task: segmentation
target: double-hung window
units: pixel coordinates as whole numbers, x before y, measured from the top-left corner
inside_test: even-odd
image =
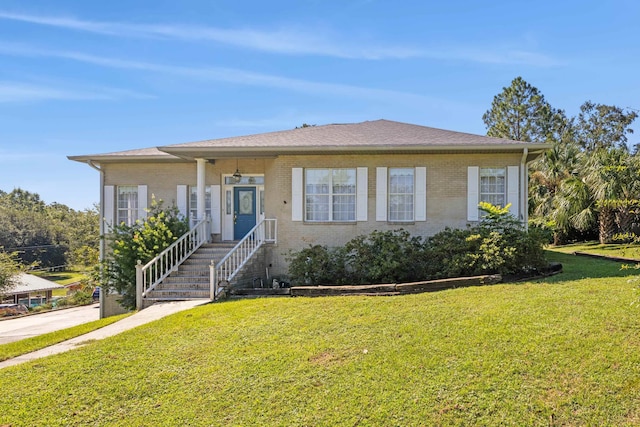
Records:
[[[505,206],[506,188],[506,173],[505,168],[480,168],[480,191],[479,198],[481,202],[487,202],[493,205],[504,207]]]
[[[305,220],[311,222],[333,221],[342,222],[356,221],[356,169],[305,169]]]
[[[192,220],[193,218],[200,219],[197,216],[197,186],[190,186],[189,203],[189,216]],[[206,185],[205,190],[205,217],[211,217],[211,187]]]
[[[389,221],[414,221],[414,168],[389,168]]]
[[[138,218],[138,186],[118,186],[117,207],[117,223],[120,224],[124,223],[129,226],[133,225]]]

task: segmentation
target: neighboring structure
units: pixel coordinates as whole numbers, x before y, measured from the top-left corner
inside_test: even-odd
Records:
[[[4,294],[2,302],[7,303],[23,304],[28,307],[32,307],[50,302],[52,295],[52,291],[58,289],[64,289],[64,287],[53,282],[34,275],[24,273],[20,273],[17,278],[17,285]]]
[[[511,212],[523,222],[527,222],[527,165],[546,149],[545,145],[487,137],[384,120],[351,124],[337,124],[307,127],[291,130],[94,155],[70,156],[71,160],[87,163],[101,172],[101,214],[104,219],[103,227],[116,222],[131,223],[143,217],[153,195],[169,204],[174,203],[184,215],[197,218],[210,216],[212,240],[220,242],[239,240],[263,218],[277,219],[277,246],[269,246],[264,253],[264,263],[273,275],[285,275],[287,271],[286,254],[314,244],[338,246],[357,236],[380,230],[403,228],[415,235],[429,236],[447,227],[462,227],[479,220],[478,201],[487,201],[501,206],[511,202]]]

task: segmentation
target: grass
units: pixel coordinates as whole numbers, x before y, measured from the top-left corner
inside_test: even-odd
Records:
[[[640,425],[640,308],[634,305],[634,271],[621,270],[618,263],[552,252],[551,259],[564,263],[565,273],[544,280],[393,297],[274,298],[222,302],[192,309],[69,352],[0,371],[0,424],[62,426],[88,425],[163,426],[247,426],[252,425],[307,426],[541,425]]]
[[[629,258],[640,260],[640,245],[624,244],[608,244],[604,245],[594,241],[592,242],[581,243],[559,246],[555,247],[554,250],[565,253],[572,253],[577,251],[610,256],[616,257]]]
[[[101,328],[122,319],[131,314],[127,313],[122,315],[101,319],[58,331],[29,338],[5,344],[0,345],[0,361],[1,361],[38,350]]]
[[[69,270],[67,271],[53,272],[45,271],[35,272],[34,274],[38,276],[63,286],[79,282],[87,278],[86,271],[76,270]],[[67,296],[67,288],[64,289],[57,289],[52,291],[52,296]]]
[[[74,270],[67,271],[53,272],[44,271],[36,273],[38,276],[64,286],[74,283],[79,282],[87,277],[86,272],[82,271]]]

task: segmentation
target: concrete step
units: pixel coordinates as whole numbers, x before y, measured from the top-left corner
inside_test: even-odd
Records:
[[[179,298],[183,299],[200,298],[207,298],[211,295],[209,289],[203,290],[193,289],[189,290],[169,289],[164,290],[155,290],[149,293],[147,299],[160,298]]]
[[[186,281],[181,283],[179,282],[163,283],[157,286],[154,290],[175,289],[209,289],[210,285],[209,281],[205,282],[188,282]]]
[[[160,285],[181,284],[187,283],[200,284],[204,284],[209,283],[210,279],[208,275],[206,276],[171,276],[165,279]]]

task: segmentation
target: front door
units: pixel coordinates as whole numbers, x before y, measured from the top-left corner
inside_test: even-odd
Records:
[[[234,240],[241,240],[256,224],[256,187],[234,187]]]

